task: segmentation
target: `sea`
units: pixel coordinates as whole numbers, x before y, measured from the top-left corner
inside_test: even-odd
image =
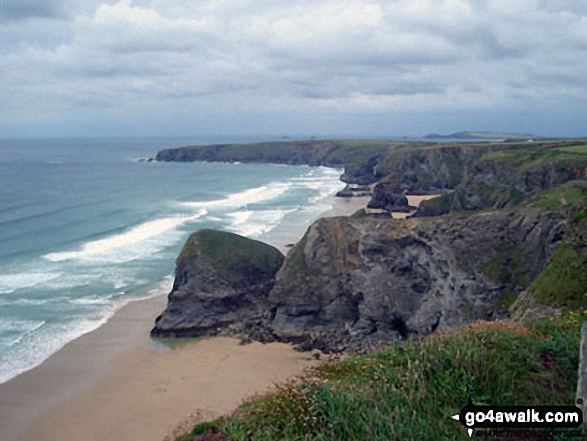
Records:
[[[338,179],[343,170],[321,167],[228,163],[172,163],[140,162],[142,158],[153,157],[159,149],[194,144],[255,141],[260,139],[207,139],[186,137],[182,138],[98,138],[0,139],[0,384],[35,367],[72,340],[101,326],[121,307],[129,302],[168,292],[172,284],[175,260],[188,235],[202,228],[218,229],[265,241],[284,249],[283,241],[300,238],[312,221],[331,208],[332,196],[345,185]]]

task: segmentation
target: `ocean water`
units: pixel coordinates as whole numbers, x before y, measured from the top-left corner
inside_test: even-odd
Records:
[[[102,325],[125,303],[170,290],[175,259],[188,235],[201,228],[220,229],[271,242],[277,238],[276,231],[288,231],[300,237],[311,221],[330,208],[329,197],[344,186],[338,179],[342,171],[318,167],[253,164],[195,163],[143,163],[138,158],[154,156],[159,149],[216,140],[124,138],[97,139],[0,140],[0,384],[36,366],[70,341]]]

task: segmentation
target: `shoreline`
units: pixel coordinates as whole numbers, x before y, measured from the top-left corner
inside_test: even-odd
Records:
[[[184,421],[193,411],[201,418],[212,418],[234,410],[247,397],[267,390],[275,383],[301,373],[304,368],[318,363],[311,355],[293,351],[293,346],[279,343],[238,346],[238,340],[219,337],[193,341],[171,347],[150,339],[149,334],[155,319],[167,305],[166,292],[141,300],[131,301],[123,306],[102,326],[68,343],[38,366],[0,385],[0,425],[3,439],[10,441],[73,439],[83,441],[128,439],[137,436],[139,427],[128,433],[129,427],[119,425],[126,419],[138,418],[139,410],[144,405],[144,422],[135,421],[133,426],[148,427],[141,439],[159,441],[179,422]],[[191,389],[182,383],[165,412],[159,412],[161,418],[168,418],[165,423],[152,416],[163,389],[167,392],[192,376],[182,370],[181,361],[194,367],[209,354],[218,354],[217,364],[210,374],[206,384],[192,384],[196,391],[208,388],[215,383],[216,393],[207,392],[205,403],[187,404],[184,400]],[[369,198],[338,198],[332,195],[325,200],[330,207],[315,218],[349,215],[366,206]],[[152,371],[134,391],[123,386],[139,380],[138,369],[147,370],[151,364]],[[287,244],[302,239],[290,237],[286,243],[272,244],[286,254],[289,250]],[[250,376],[243,379],[241,367],[251,363]],[[216,396],[219,389],[229,391],[229,396],[219,401]],[[99,419],[96,415],[102,409],[113,412]],[[236,358],[235,371],[230,371],[229,358]],[[228,377],[214,378],[214,373],[224,371]],[[140,396],[139,391],[151,390],[150,395]],[[123,398],[112,398],[115,393],[123,393]],[[198,366],[201,373],[209,366],[205,365]],[[232,384],[226,378],[240,378]],[[82,418],[80,409],[85,409],[86,417]],[[117,402],[126,403],[123,407],[115,406]],[[112,389],[112,383],[118,383],[118,387]]]

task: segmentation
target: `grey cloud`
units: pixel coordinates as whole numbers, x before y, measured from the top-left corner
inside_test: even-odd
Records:
[[[31,18],[57,18],[66,16],[66,5],[60,0],[2,0],[0,3],[0,23],[25,20]]]
[[[122,109],[132,101],[147,112],[157,112],[164,103],[187,119],[198,113],[283,112],[294,109],[302,114],[324,108],[326,113],[341,109],[347,112],[435,110],[451,107],[460,109],[537,107],[572,94],[587,101],[586,91],[581,82],[586,66],[587,33],[581,23],[587,23],[587,12],[569,0],[533,1],[486,0],[442,2],[432,0],[358,1],[300,1],[290,4],[270,0],[238,2],[230,0],[168,2],[161,0],[109,1],[83,0],[60,31],[46,21],[37,27],[25,17],[55,17],[63,10],[66,0],[41,3],[25,0],[31,11],[12,9],[12,23],[0,28],[0,37],[12,35],[8,48],[0,48],[0,76],[5,104],[0,105],[0,120],[7,107],[29,106],[30,113],[62,109],[61,102],[83,112]],[[35,103],[35,95],[47,96],[44,106]]]

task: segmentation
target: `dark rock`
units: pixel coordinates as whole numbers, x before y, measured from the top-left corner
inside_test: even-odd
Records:
[[[275,274],[283,262],[284,257],[278,250],[266,244],[229,233],[210,230],[202,230],[191,235],[184,246],[176,262],[176,271],[174,285],[169,297],[167,308],[157,319],[151,335],[156,337],[173,336],[195,336],[209,334],[217,334],[231,325],[243,327],[252,322],[259,326],[268,312],[267,297],[274,283]]]
[[[520,292],[544,267],[546,261],[564,233],[567,223],[566,213],[526,209],[515,212],[503,211],[483,213],[467,216],[449,216],[398,221],[383,221],[367,217],[321,219],[311,225],[303,239],[292,249],[279,273],[269,298],[272,310],[271,331],[279,340],[296,342],[301,350],[318,349],[325,352],[344,350],[363,351],[372,346],[400,341],[408,337],[425,335],[440,330],[450,329],[478,319],[507,317],[507,309],[501,306],[502,295],[507,292]]]
[[[367,186],[360,186],[346,185],[344,189],[336,193],[336,197],[363,197],[371,195],[371,189]]]
[[[372,198],[368,205],[368,208],[377,209],[383,209],[392,212],[409,212],[414,208],[409,206],[406,196],[403,194],[394,193],[395,189],[394,185],[388,181],[377,183],[374,189],[374,193]]]
[[[354,197],[355,195],[353,191],[346,189],[344,189],[336,193],[336,197],[343,197],[347,198],[350,197]]]
[[[451,208],[452,198],[453,198],[452,193],[446,192],[441,195],[437,197],[430,199],[422,201],[418,207],[417,212],[410,217],[427,217],[438,216],[446,214],[450,212]]]

